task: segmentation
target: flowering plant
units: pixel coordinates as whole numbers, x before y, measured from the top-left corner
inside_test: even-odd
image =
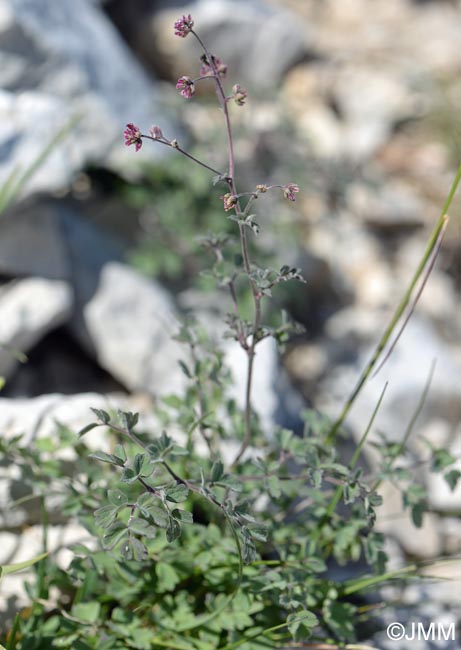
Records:
[[[191,551],[197,562],[202,554],[194,546],[194,539],[224,541],[226,552],[207,563],[206,594],[201,606],[185,605],[185,593],[172,582],[167,610],[157,603],[156,621],[167,614],[171,625],[165,629],[164,642],[179,648],[186,638],[190,648],[263,648],[312,640],[311,648],[327,648],[357,640],[357,630],[352,621],[358,610],[349,596],[394,577],[385,571],[387,558],[382,535],[375,531],[376,511],[382,501],[378,491],[382,479],[390,474],[401,479],[405,473],[393,473],[393,464],[403,448],[390,454],[386,442],[381,446],[382,466],[375,477],[366,479],[356,466],[383,397],[378,402],[359,445],[348,464],[344,465],[334,442],[338,439],[345,416],[371,371],[396,322],[391,323],[338,420],[334,423],[314,412],[306,411],[304,433],[299,438],[286,429],[276,430],[273,440],[267,440],[253,408],[253,381],[258,343],[270,336],[283,343],[290,328],[285,323],[277,329],[263,325],[262,304],[278,284],[291,280],[304,281],[299,270],[283,264],[278,270],[261,268],[250,258],[249,237],[259,235],[260,227],[251,211],[258,197],[279,188],[284,198],[294,203],[300,190],[298,183],[260,184],[245,192],[237,190],[230,102],[244,107],[249,93],[237,82],[227,94],[223,83],[228,66],[204,45],[189,14],[175,22],[175,34],[180,37],[194,36],[202,51],[199,77],[180,76],[175,87],[186,100],[194,97],[197,84],[212,80],[224,119],[228,148],[228,169],[220,171],[186,151],[175,138],[168,139],[157,124],[146,134],[130,123],[125,130],[125,143],[139,150],[144,139],[166,145],[214,174],[214,184],[224,183],[228,190],[220,196],[226,216],[237,224],[242,260],[232,269],[222,267],[226,239],[211,235],[204,241],[215,257],[213,273],[220,286],[228,287],[232,311],[226,315],[227,335],[237,341],[247,357],[245,404],[241,413],[225,395],[229,376],[225,374],[222,355],[197,326],[185,325],[178,338],[189,346],[191,363],[181,365],[191,384],[184,399],[166,399],[166,406],[182,412],[180,417],[167,409],[163,414],[165,426],[175,421],[187,429],[187,444],[183,448],[164,431],[159,438],[144,442],[134,432],[138,416],[121,412],[116,418],[102,411],[95,412],[98,420],[84,430],[104,424],[129,441],[141,452],[130,458],[123,446],[117,445],[112,456],[97,453],[93,456],[122,470],[122,483],[139,486],[135,501],[120,491],[109,493],[110,504],[98,508],[95,519],[104,530],[103,547],[110,549],[118,548],[125,560],[151,563],[159,528],[164,529],[166,542]],[[375,575],[350,579],[344,583],[331,582],[326,569],[330,558],[341,564],[362,559]],[[402,500],[410,510],[415,525],[421,525],[426,494],[409,486]],[[242,318],[236,285],[245,277],[253,299],[253,320]],[[210,577],[220,568],[219,557],[233,577],[227,587]],[[226,442],[240,438],[238,449],[232,458],[225,452]],[[223,425],[218,414],[224,403],[230,421]],[[202,438],[207,454],[199,453],[195,434]],[[436,255],[441,240],[433,239],[431,254]],[[200,532],[191,533],[187,525],[197,521]],[[119,514],[126,508],[130,514],[126,521]],[[453,474],[449,471],[446,481],[453,486]],[[173,558],[169,570],[178,568]],[[225,543],[233,541],[234,553]],[[437,226],[443,235],[443,219]],[[181,616],[170,611],[178,606]]]
[[[42,650],[60,647],[81,650],[160,650],[261,650],[299,647],[314,650],[358,648],[359,625],[372,608],[357,599],[384,582],[411,574],[413,567],[387,572],[383,537],[375,528],[381,480],[389,477],[402,485],[404,505],[410,509],[414,524],[420,527],[425,509],[425,492],[412,482],[411,472],[395,464],[406,452],[404,443],[397,448],[385,440],[376,445],[382,460],[375,474],[367,476],[357,464],[385,392],[374,409],[353,457],[345,464],[339,453],[343,421],[394,330],[396,322],[410,302],[412,291],[408,291],[336,422],[308,409],[303,413],[304,431],[298,436],[286,428],[276,428],[269,440],[253,407],[255,363],[260,342],[269,337],[284,343],[289,329],[285,322],[274,328],[264,323],[262,306],[279,284],[292,280],[303,281],[300,271],[286,264],[277,269],[259,267],[250,256],[249,239],[260,232],[251,210],[257,198],[278,189],[292,203],[299,191],[297,183],[259,184],[245,193],[237,190],[230,104],[244,105],[248,93],[237,83],[227,95],[222,82],[228,67],[205,47],[189,14],[174,23],[175,34],[182,38],[192,35],[202,49],[199,78],[180,77],[176,86],[184,98],[191,99],[199,82],[212,80],[223,115],[228,145],[228,169],[219,171],[190,153],[155,124],[145,133],[132,122],[125,127],[125,144],[139,151],[146,140],[167,146],[214,174],[214,182],[223,184],[223,216],[236,224],[241,254],[233,266],[223,264],[227,237],[210,234],[203,241],[214,257],[212,276],[227,290],[231,309],[226,316],[227,336],[234,339],[246,355],[245,403],[241,410],[229,395],[230,374],[217,344],[196,323],[185,323],[177,337],[189,350],[188,360],[180,365],[189,383],[185,395],[165,397],[157,411],[161,430],[152,435],[139,430],[137,414],[94,409],[95,419],[80,432],[79,440],[60,429],[60,447],[78,449],[74,483],[41,456],[48,448],[23,448],[19,440],[0,444],[0,451],[14,459],[26,483],[32,466],[45,505],[48,470],[61,485],[64,512],[75,515],[98,541],[95,549],[81,544],[74,547],[75,556],[66,572],[46,561],[48,572],[41,568],[31,611],[22,623],[19,616],[9,636],[9,650]],[[445,215],[461,177],[461,168],[411,287],[436,253],[446,222]],[[102,425],[114,435],[111,453],[96,451],[87,456],[84,435]],[[329,567],[361,560],[367,574],[339,580]],[[253,307],[252,319],[243,318],[237,284],[249,285]],[[456,460],[440,452],[441,461],[433,466],[444,473]],[[56,607],[47,612],[48,597],[53,586],[60,593]],[[444,476],[452,488],[460,477],[453,469]],[[179,439],[170,430],[182,432]]]

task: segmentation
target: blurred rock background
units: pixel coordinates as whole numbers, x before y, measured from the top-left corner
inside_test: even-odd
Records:
[[[59,414],[75,429],[86,424],[97,393],[108,403],[150,413],[156,397],[182,388],[176,361],[183,353],[170,338],[184,313],[197,308],[203,314],[214,312],[216,298],[199,272],[209,264],[195,237],[208,231],[232,230],[222,212],[219,187],[210,190],[210,176],[157,146],[144,146],[138,154],[123,146],[123,126],[131,121],[146,131],[154,123],[212,165],[225,169],[225,138],[210,84],[203,83],[193,101],[180,99],[173,85],[180,75],[197,76],[199,54],[192,39],[175,39],[171,25],[178,16],[192,12],[198,31],[229,67],[228,80],[248,88],[249,100],[245,108],[233,107],[240,188],[251,189],[257,183],[298,183],[302,190],[295,206],[262,198],[257,206],[263,231],[257,243],[263,257],[301,266],[308,284],[288,288],[274,297],[307,331],[293,340],[281,361],[269,345],[259,354],[259,407],[266,420],[293,423],[302,402],[336,416],[418,264],[461,157],[461,55],[461,2],[457,0],[199,0],[192,4],[151,0],[79,0],[78,4],[48,0],[0,0],[0,183],[29,167],[62,128],[64,135],[22,189],[20,197],[0,217],[0,344],[0,375],[7,380],[0,397],[0,435],[9,436],[33,426],[38,433]],[[431,389],[410,444],[417,463],[421,462],[420,480],[430,486],[430,510],[420,531],[405,523],[399,499],[389,484],[380,527],[395,540],[394,560],[433,558],[461,553],[461,488],[452,493],[428,471],[426,439],[460,457],[460,280],[461,204],[458,196],[435,269],[412,318],[390,360],[363,393],[347,421],[353,436],[361,436],[386,380],[390,383],[377,426],[391,438],[400,441],[419,401],[433,361],[437,362]],[[7,525],[8,483],[0,506],[10,543],[0,561],[15,559],[16,524]],[[451,582],[438,597],[442,608],[455,598],[456,586]],[[227,352],[239,379],[245,372],[232,345]],[[451,575],[461,578],[461,562]],[[280,381],[279,363],[283,364],[285,380]]]

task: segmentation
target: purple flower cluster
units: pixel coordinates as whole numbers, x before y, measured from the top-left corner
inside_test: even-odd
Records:
[[[235,84],[232,89],[233,93],[232,97],[236,104],[240,106],[244,105],[247,98],[247,91],[238,84]]]
[[[191,31],[194,25],[194,20],[193,22],[192,18],[190,14],[187,16],[183,15],[182,18],[177,20],[174,24],[175,35],[183,38],[187,36]]]
[[[160,128],[156,124],[149,129],[149,133],[152,138],[156,140],[165,140],[164,136]]]
[[[135,145],[135,150],[138,151],[142,147],[142,143],[141,132],[138,126],[134,125],[132,122],[126,125],[124,133],[125,141],[125,145],[128,146]]]
[[[220,78],[226,74],[227,66],[220,58],[211,54],[204,48],[205,52],[201,57],[200,77],[196,80],[184,75],[179,78],[176,84],[176,88],[184,98],[189,99],[196,93],[195,83],[202,78],[210,77],[214,78],[217,85],[218,93],[221,93],[224,105],[232,99],[239,107],[245,104],[248,94],[246,90],[238,83],[233,86],[231,95],[225,96]],[[134,145],[137,152],[141,149],[144,137],[159,141],[179,150],[187,156],[208,169],[217,171],[180,149],[176,138],[170,141],[166,139],[159,127],[155,125],[150,128],[149,135],[143,136],[138,126],[130,122],[125,128],[124,135],[126,146]],[[262,184],[256,186],[256,193],[236,194],[229,192],[220,197],[223,202],[223,209],[227,212],[238,206],[239,198],[245,194],[252,194],[255,199],[258,195],[276,187],[281,188],[286,199],[294,202],[299,191],[299,186],[293,182],[283,185],[273,185],[269,186]],[[183,16],[174,23],[175,35],[183,38],[193,31],[194,22],[191,15]],[[217,172],[224,179],[224,174]],[[230,180],[229,187],[233,186]]]
[[[207,55],[202,55],[201,59],[202,63],[200,70],[200,76],[203,77],[208,76],[212,76],[213,70],[211,64],[209,63]],[[227,65],[218,57],[211,55],[212,63],[219,76],[225,76],[227,69]]]
[[[195,86],[193,80],[187,76],[183,76],[178,79],[176,86],[176,89],[180,90],[180,95],[189,100],[195,93]]]
[[[289,200],[294,202],[296,200],[295,193],[299,192],[299,188],[298,184],[290,183],[285,185],[284,184],[283,189],[284,197]]]
[[[224,209],[226,212],[230,210],[236,205],[238,201],[238,197],[229,193],[227,193],[219,198],[223,199]]]

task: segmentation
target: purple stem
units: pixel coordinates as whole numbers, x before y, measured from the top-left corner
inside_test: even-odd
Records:
[[[198,159],[181,148],[178,144],[174,145],[168,140],[162,140],[145,134],[141,134],[141,137],[145,139],[149,139],[174,149],[201,166],[218,175],[225,177],[223,173],[215,169],[203,162]]]
[[[251,343],[247,351],[248,359],[247,382],[246,380],[244,419],[245,423],[245,429],[244,438],[237,454],[230,467],[234,467],[244,454],[251,441],[251,394],[253,375],[255,352],[256,345],[258,341],[257,336],[261,320],[261,295],[256,284],[251,278],[251,265],[248,248],[247,232],[244,224],[239,223],[239,230],[244,268],[249,280],[253,296],[254,306],[254,317]],[[229,152],[229,167],[227,180],[231,194],[235,196],[237,192],[235,181],[235,159],[232,130],[226,95],[213,58],[200,38],[192,29],[191,32],[197,39],[204,51],[213,74],[215,81],[218,100],[223,110],[225,119]],[[237,214],[241,213],[240,201],[236,202],[235,208]]]

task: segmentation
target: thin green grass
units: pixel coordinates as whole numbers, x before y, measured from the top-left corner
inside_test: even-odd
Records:
[[[332,444],[356,399],[374,370],[381,355],[388,344],[401,318],[411,303],[416,288],[426,269],[433,259],[434,252],[440,248],[441,238],[446,228],[448,217],[448,213],[461,180],[461,164],[460,164],[439,218],[429,238],[426,248],[419,264],[404,295],[376,347],[371,358],[360,376],[358,381],[350,396],[346,402],[339,416],[332,426],[327,437],[327,442]]]
[[[11,172],[0,188],[0,215],[2,215],[5,211],[18,197],[22,190],[44,163],[50,155],[54,152],[61,142],[65,139],[80,120],[81,116],[77,115],[72,118],[58,131],[30,165],[22,172],[20,166],[16,166]]]

